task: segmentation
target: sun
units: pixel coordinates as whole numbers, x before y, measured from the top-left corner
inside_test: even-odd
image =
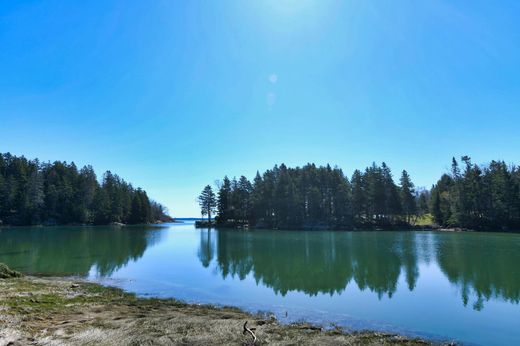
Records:
[[[276,13],[284,15],[294,15],[305,11],[314,9],[318,7],[319,1],[313,0],[268,0],[264,1],[264,5]]]

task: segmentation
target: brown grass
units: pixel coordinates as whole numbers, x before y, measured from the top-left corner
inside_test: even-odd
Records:
[[[204,305],[189,305],[170,299],[141,299],[117,289],[104,287],[94,284],[63,279],[50,279],[28,277],[5,280],[0,280],[0,346],[9,345],[212,345],[250,345],[252,339],[250,334],[243,335],[243,323],[249,320],[248,327],[255,328],[255,333],[258,338],[257,345],[427,345],[427,342],[391,334],[368,332],[349,334],[339,329],[325,330],[306,324],[281,325],[274,319],[263,316],[250,314],[234,308],[220,308]]]

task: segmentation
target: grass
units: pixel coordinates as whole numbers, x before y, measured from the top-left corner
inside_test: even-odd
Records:
[[[420,227],[423,226],[430,226],[434,224],[433,217],[431,214],[426,214],[417,218],[415,225]]]

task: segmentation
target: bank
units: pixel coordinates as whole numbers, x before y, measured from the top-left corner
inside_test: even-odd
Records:
[[[217,307],[206,305],[186,304],[173,299],[140,298],[119,289],[73,279],[22,277],[0,280],[0,345],[43,345],[48,344],[73,345],[253,345],[253,335],[243,327],[247,320],[246,326],[257,338],[256,345],[430,345],[430,342],[387,333],[371,332],[348,333],[339,328],[325,330],[306,323],[283,325],[267,315],[254,315],[232,307]]]

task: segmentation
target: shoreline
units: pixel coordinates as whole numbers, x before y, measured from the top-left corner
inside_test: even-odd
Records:
[[[472,232],[477,233],[516,234],[520,233],[520,230],[513,229],[509,230],[477,229],[472,229],[460,227],[442,227],[434,225],[415,225],[404,227],[356,227],[348,229],[324,228],[295,228],[281,229],[285,231],[309,231],[318,232],[322,231],[343,232],[397,231],[408,231],[412,232],[417,231],[450,232]],[[41,224],[37,225],[18,225],[0,224],[0,230],[5,229],[12,229],[32,227],[36,228],[59,227],[104,227],[129,228],[142,226],[153,227],[162,227],[171,224],[184,224],[185,222],[175,219],[174,221],[149,223],[145,224],[126,224],[120,223],[98,224],[68,224],[46,225]],[[217,224],[213,222],[209,224],[205,221],[201,223],[195,221],[194,226],[197,229],[233,229],[238,231],[247,230],[245,231],[280,230],[279,228],[245,227],[241,227]]]
[[[374,345],[431,345],[440,343],[390,333],[367,331],[349,333],[338,327],[326,329],[304,322],[286,325],[265,314],[253,314],[234,307],[218,307],[209,305],[189,304],[172,299],[141,298],[120,289],[70,278],[46,278],[30,276],[26,277],[0,280],[0,345],[46,344],[51,343],[74,345],[100,344],[105,345],[146,344],[168,345],[177,344],[206,345],[210,344],[253,345],[252,335],[245,331],[244,322],[258,338],[255,345],[286,345],[290,344],[309,345],[349,345],[353,344]]]
[[[143,226],[150,227],[160,227],[164,225],[173,224],[180,224],[183,222],[173,221],[171,222],[160,222],[141,224],[126,224],[120,223],[98,224],[66,224],[46,225],[42,224],[32,225],[20,225],[0,224],[0,229],[5,229],[28,228],[40,228],[63,227],[109,227],[120,228],[143,227]]]
[[[519,234],[520,230],[504,230],[482,229],[472,229],[457,227],[436,227],[427,225],[425,226],[412,226],[404,228],[395,227],[391,228],[366,227],[364,228],[338,229],[333,228],[313,229],[314,228],[302,229],[298,228],[294,229],[280,229],[283,231],[288,231],[295,232],[304,231],[319,232],[323,231],[338,232],[370,232],[374,231],[389,232],[395,231],[418,232],[423,231],[440,232],[444,233],[447,232],[462,233],[466,232],[471,233],[484,233],[507,234]],[[278,228],[271,228],[249,227],[243,228],[218,225],[212,225],[210,226],[194,226],[198,229],[232,229],[238,231],[278,231]]]

